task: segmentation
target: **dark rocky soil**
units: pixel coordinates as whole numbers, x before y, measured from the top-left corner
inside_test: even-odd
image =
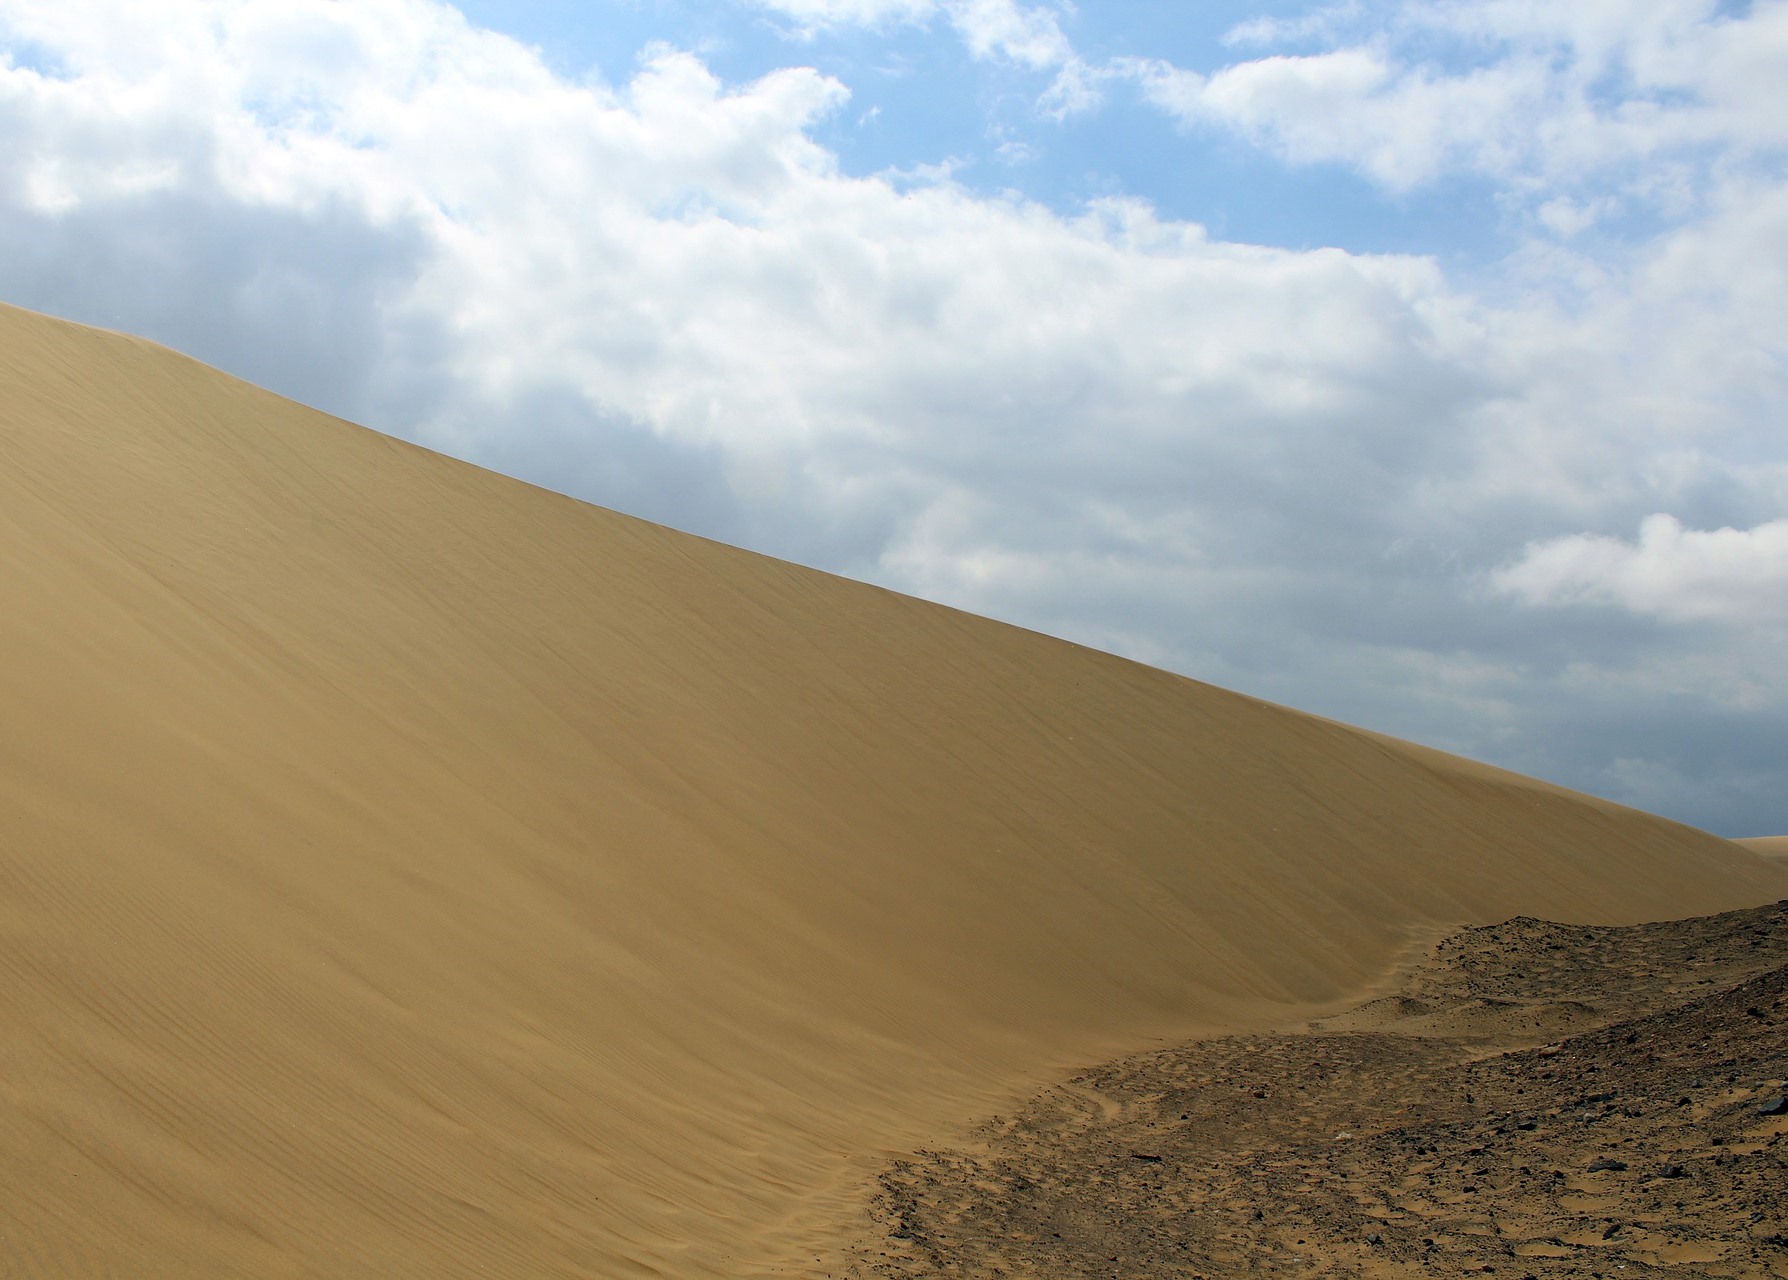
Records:
[[[977,1276],[1091,1277],[1386,1276],[1788,1276],[1788,959],[1788,903],[1715,917],[1626,928],[1570,927],[1528,919],[1463,931],[1441,943],[1396,992],[1300,1033],[1198,1041],[1097,1067],[985,1127],[965,1150],[926,1152],[884,1171],[876,1221],[853,1260],[856,1277]]]

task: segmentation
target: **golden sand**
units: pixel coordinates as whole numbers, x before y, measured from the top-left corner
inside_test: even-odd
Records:
[[[1436,928],[1521,914],[1608,924],[1748,906],[1788,893],[1788,865],[1672,823],[1266,704],[1035,634],[683,535],[511,481],[302,408],[149,343],[0,310],[0,879],[0,1274],[153,1277],[711,1276],[824,1274],[881,1158],[949,1133],[1074,1065],[1192,1031],[1270,1026],[1357,994]]]

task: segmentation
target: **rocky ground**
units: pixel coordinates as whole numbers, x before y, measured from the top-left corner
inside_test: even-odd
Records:
[[[1093,1277],[1356,1276],[1788,1276],[1788,903],[1715,917],[1626,928],[1572,927],[1525,919],[1461,932],[1441,943],[1395,992],[1299,1033],[1198,1041],[1104,1065],[991,1122],[966,1149],[923,1153],[883,1173],[877,1221],[854,1258],[856,1277],[975,1276]]]

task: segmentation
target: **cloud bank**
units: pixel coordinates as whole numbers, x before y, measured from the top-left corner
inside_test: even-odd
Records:
[[[428,0],[120,3],[1,0],[0,297],[149,335],[334,412],[600,503],[1085,641],[1252,692],[1506,763],[1728,831],[1788,829],[1788,729],[1780,563],[1788,458],[1779,426],[1788,395],[1788,192],[1776,114],[1756,111],[1780,59],[1787,6],[1755,4],[1740,18],[1692,4],[1405,6],[1237,36],[1250,60],[1193,70],[1146,58],[1092,66],[1073,48],[1065,10],[987,2],[770,0],[794,36],[814,40],[836,24],[936,24],[981,56],[1022,61],[1048,79],[1039,111],[1062,111],[1068,84],[1134,85],[1160,109],[1293,162],[1339,164],[1397,190],[1467,169],[1505,193],[1524,238],[1496,269],[1457,279],[1430,258],[1227,242],[1122,195],[1072,209],[967,191],[946,175],[849,174],[815,136],[849,101],[849,85],[795,64],[726,84],[694,52],[655,45],[622,82],[565,79],[527,48]],[[1489,50],[1470,65],[1416,58],[1438,39]],[[1645,225],[1601,237],[1642,205]]]

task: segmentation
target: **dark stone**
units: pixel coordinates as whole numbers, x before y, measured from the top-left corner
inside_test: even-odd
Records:
[[[1788,1096],[1778,1096],[1764,1102],[1758,1109],[1760,1114],[1768,1116],[1788,1114]]]
[[[1673,1179],[1685,1177],[1687,1173],[1682,1166],[1674,1163],[1665,1163],[1659,1173],[1660,1178]]]
[[[1609,1157],[1604,1157],[1596,1160],[1588,1166],[1588,1171],[1593,1172],[1607,1171],[1620,1172],[1626,1171],[1629,1167],[1626,1162]]]

